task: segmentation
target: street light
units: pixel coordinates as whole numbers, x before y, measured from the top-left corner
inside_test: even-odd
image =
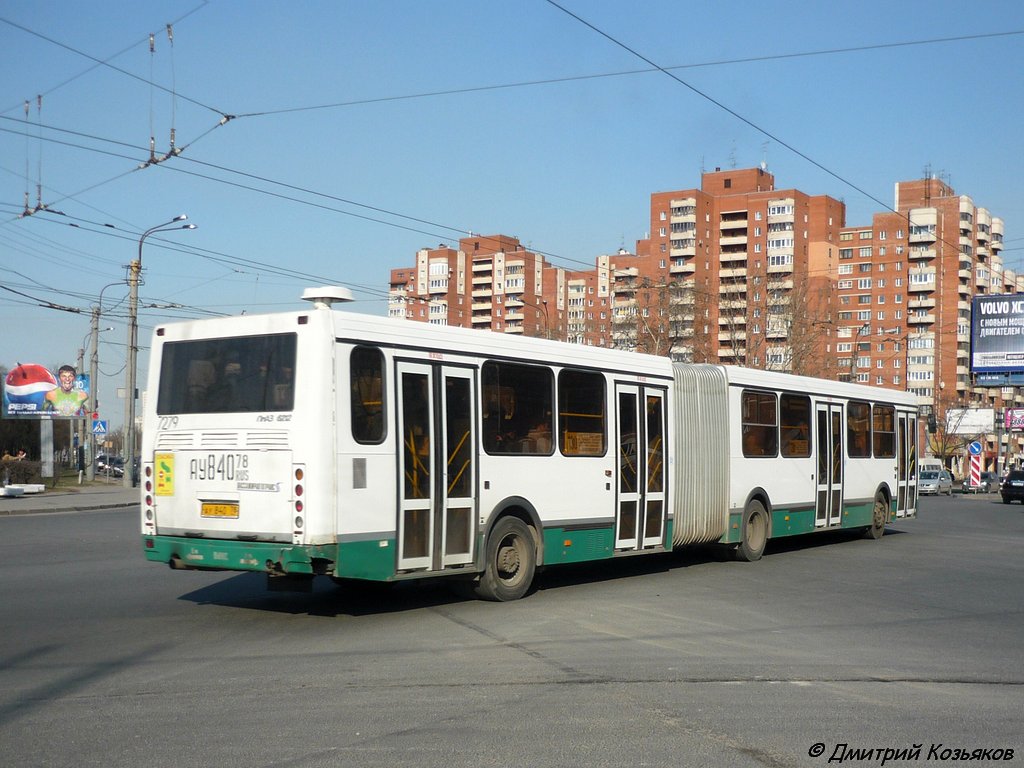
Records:
[[[92,310],[91,331],[90,369],[91,405],[90,412],[98,412],[99,403],[98,338],[99,333],[114,330],[113,326],[100,329],[98,323],[101,309],[99,305]],[[96,448],[96,435],[90,427],[88,431],[90,449],[86,471],[86,478],[90,481],[95,480]],[[102,290],[99,301],[102,302]]]
[[[187,219],[187,215],[183,214],[168,221],[150,228],[143,232],[139,239],[138,258],[129,265],[129,319],[125,401],[125,468],[123,480],[123,486],[130,489],[133,485],[135,450],[135,394],[136,390],[137,340],[138,287],[142,268],[143,245],[146,238],[155,233],[180,229],[195,229],[197,225],[189,224],[170,226]]]
[[[124,280],[105,285],[101,288],[97,304],[91,308],[91,344],[89,369],[92,404],[89,412],[97,412],[99,404],[98,396],[99,392],[98,347],[98,333],[113,330],[113,326],[99,329],[98,324],[102,312],[103,294],[108,288],[124,284]],[[88,430],[90,451],[86,474],[87,480],[91,481],[95,479],[96,437],[91,428]]]

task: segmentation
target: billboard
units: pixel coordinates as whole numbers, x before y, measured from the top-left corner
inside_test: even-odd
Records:
[[[88,374],[78,374],[74,366],[62,365],[55,372],[36,363],[20,364],[9,370],[3,382],[2,414],[4,418],[81,418],[86,416],[90,390]]]
[[[974,297],[972,302],[971,325],[971,373],[1024,373],[1024,294],[998,294]]]
[[[1024,431],[1024,408],[1007,408],[1004,412],[1004,427],[1006,431],[1011,431],[1015,432]]]
[[[990,434],[994,432],[995,418],[995,411],[991,408],[949,408],[946,412],[946,433],[951,435],[972,436],[984,434]]]

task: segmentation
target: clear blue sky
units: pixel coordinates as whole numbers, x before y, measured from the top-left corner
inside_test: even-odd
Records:
[[[1007,262],[1020,260],[1024,217],[1024,4],[1017,2],[730,3],[561,1],[608,38],[544,0],[284,2],[160,1],[82,3],[61,0],[0,6],[0,285],[28,296],[0,290],[0,364],[73,362],[88,330],[88,311],[105,285],[104,307],[112,309],[100,349],[102,414],[120,426],[124,404],[111,396],[124,383],[126,266],[136,255],[139,233],[184,211],[199,229],[146,240],[142,304],[182,304],[186,310],[144,309],[140,336],[145,347],[153,325],[173,317],[297,308],[303,286],[339,282],[357,288],[357,310],[383,314],[389,269],[412,264],[416,249],[455,242],[467,232],[512,234],[556,263],[575,269],[646,236],[651,192],[700,186],[700,170],[767,164],[779,185],[845,199],[848,224],[868,224],[880,201],[892,205],[894,182],[922,177],[926,166],[1006,222]],[[183,155],[142,170],[152,129],[160,156],[167,152],[172,124]],[[27,193],[34,207],[40,182],[43,202],[64,213],[17,218]],[[37,306],[37,299],[87,311],[81,316]],[[164,29],[174,21],[173,48]]]

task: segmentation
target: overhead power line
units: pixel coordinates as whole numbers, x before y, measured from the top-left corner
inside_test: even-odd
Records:
[[[242,113],[236,114],[235,118],[257,117],[358,106],[371,104],[493,91],[654,73],[678,70],[822,56],[915,46],[921,46],[1018,35],[1024,35],[1024,30],[1007,31],[866,45],[727,59],[662,67],[654,66],[647,68],[495,84],[362,99]]]
[[[98,66],[103,66],[132,79],[163,91],[171,95],[175,95],[172,90],[110,63],[110,59],[102,60],[87,53],[4,17],[0,17],[0,21],[33,36],[90,60]],[[224,111],[195,99],[177,93],[177,97],[202,108],[213,112],[223,117],[230,116]],[[197,8],[179,18],[184,18],[199,8]],[[149,36],[147,35],[144,41],[148,42]]]

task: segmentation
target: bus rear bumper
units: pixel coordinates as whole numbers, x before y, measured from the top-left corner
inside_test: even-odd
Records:
[[[296,546],[270,542],[247,542],[223,540],[208,540],[180,537],[147,535],[142,537],[143,551],[147,560],[166,564],[175,569],[254,571],[276,574],[313,575],[332,573],[337,557],[336,545],[322,546]]]

